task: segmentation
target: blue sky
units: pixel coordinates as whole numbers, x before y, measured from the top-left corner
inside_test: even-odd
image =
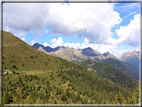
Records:
[[[78,49],[83,48],[90,47],[102,53],[108,51],[118,57],[120,57],[123,53],[128,52],[135,50],[139,50],[140,26],[140,3],[105,3],[101,4],[93,3],[91,4],[87,3],[81,4],[77,3],[77,4],[73,3],[67,4],[68,3],[61,4],[63,3],[50,3],[52,4],[47,3],[43,4],[33,3],[34,4],[29,3],[25,4],[15,3],[3,3],[3,30],[8,31],[12,33],[30,45],[32,45],[35,43],[43,44],[46,46],[56,47],[57,46],[65,46],[72,47]]]

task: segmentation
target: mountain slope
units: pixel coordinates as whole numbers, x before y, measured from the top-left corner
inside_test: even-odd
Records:
[[[119,61],[126,65],[134,71],[137,71],[135,72],[139,73],[139,68],[135,65],[131,63],[122,61]]]
[[[46,55],[42,52],[40,52],[36,50],[32,47],[31,47],[23,41],[22,41],[18,38],[14,36],[10,33],[6,32],[3,32],[3,63],[3,69],[16,70],[20,71],[22,70],[26,70],[43,69],[47,69],[58,68],[59,66],[54,62],[56,61],[60,63],[62,62],[58,60],[58,59],[50,55]]]
[[[90,60],[85,60],[87,61],[83,61],[79,63],[81,65],[85,67],[89,70],[96,72],[94,73],[96,74],[103,77],[104,78],[106,78],[116,84],[120,85],[120,86],[129,88],[132,84],[136,84],[137,82],[136,80],[120,71],[116,69],[108,64],[94,61]]]
[[[129,62],[135,65],[139,68],[139,59],[140,53],[136,52],[136,50],[134,50],[130,53],[127,53],[127,52],[123,54],[120,58],[121,61]]]
[[[129,103],[127,98],[132,89],[136,86],[135,84],[135,80],[129,84],[129,83],[123,88],[118,85],[120,84],[114,84],[108,80],[98,76],[95,74],[89,71],[85,68],[79,65],[72,62],[67,61],[63,59],[52,56],[45,53],[37,50],[27,44],[23,41],[8,32],[3,32],[3,52],[2,61],[3,71],[7,70],[14,71],[7,73],[3,73],[3,85],[2,89],[3,95],[3,100],[4,104],[47,104],[87,104],[92,103],[90,104],[113,103],[117,104],[124,103]],[[126,99],[123,101],[119,101],[121,93],[122,94],[121,98]],[[123,82],[123,80],[119,80],[119,81]],[[129,89],[125,89],[129,86]]]
[[[108,64],[119,70],[132,77],[133,77],[133,78],[138,80],[139,78],[139,74],[131,69],[127,66],[120,62],[120,61],[113,58],[108,58],[106,59],[97,61],[100,62],[107,63]]]

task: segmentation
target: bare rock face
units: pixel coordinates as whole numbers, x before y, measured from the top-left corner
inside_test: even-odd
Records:
[[[140,53],[135,50],[131,51],[133,52],[127,53],[127,52],[123,54],[120,58],[121,61],[129,62],[137,66],[138,68],[139,66],[139,59]]]
[[[107,51],[107,52],[101,55],[105,56],[105,58],[112,58],[119,59],[117,57]]]
[[[96,60],[105,59],[105,58],[102,54],[97,51],[94,50],[94,49],[87,47],[89,48],[81,49],[76,49],[67,47],[61,46],[54,48],[48,47],[50,46],[44,47],[43,45],[36,43],[32,46],[35,48],[48,54],[58,57],[60,57],[69,61],[78,62],[89,59]]]

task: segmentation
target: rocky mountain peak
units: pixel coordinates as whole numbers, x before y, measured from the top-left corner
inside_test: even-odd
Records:
[[[108,51],[105,53],[101,55],[104,55],[106,58],[110,53]]]
[[[138,51],[134,50],[130,53],[135,54],[137,54],[137,52]]]

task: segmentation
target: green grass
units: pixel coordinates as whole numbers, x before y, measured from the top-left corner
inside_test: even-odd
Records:
[[[2,55],[3,61],[2,59],[3,66],[3,70],[7,69],[11,71],[16,71],[39,70],[48,70],[57,69],[62,66],[63,68],[64,66],[60,59],[52,56],[50,55],[45,54],[44,52],[38,51],[24,42],[19,39],[20,38],[14,37],[11,33],[5,32],[3,32],[3,57]]]

